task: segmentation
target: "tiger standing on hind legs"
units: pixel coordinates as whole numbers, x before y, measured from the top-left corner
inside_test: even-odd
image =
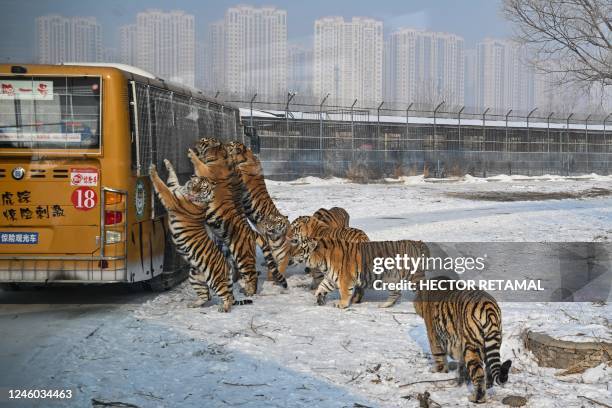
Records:
[[[220,297],[223,301],[218,311],[230,312],[232,305],[251,304],[251,300],[238,301],[234,300],[232,282],[229,278],[230,271],[224,257],[209,236],[203,223],[205,210],[214,196],[213,185],[205,178],[192,177],[184,186],[180,185],[173,167],[168,160],[163,160],[169,174],[167,184],[161,180],[157,172],[155,165],[151,165],[149,172],[152,184],[160,200],[168,213],[168,224],[171,237],[177,251],[190,265],[189,276],[188,280],[198,296],[198,300],[189,307],[199,307],[211,300],[210,289]]]
[[[196,176],[207,177],[214,183],[214,196],[207,209],[206,223],[213,233],[224,242],[236,264],[239,272],[245,281],[245,294],[250,295],[256,293],[257,287],[256,252],[256,245],[261,246],[267,264],[275,281],[284,288],[288,288],[286,280],[279,272],[274,258],[263,237],[255,231],[252,230],[242,209],[237,203],[240,192],[239,180],[236,181],[234,170],[221,143],[215,139],[201,139],[198,145],[198,154],[189,148],[188,155],[193,164]]]
[[[469,397],[470,402],[481,403],[486,402],[486,389],[492,387],[495,382],[499,385],[507,383],[511,360],[507,360],[502,364],[500,358],[500,352],[502,340],[502,324],[501,311],[495,299],[483,290],[429,290],[420,286],[427,281],[423,273],[413,275],[411,281],[416,283],[416,297],[414,301],[415,310],[424,320],[428,339],[434,360],[433,372],[448,372],[447,355],[457,361],[459,374],[458,383],[462,384],[468,379],[473,383],[474,391]],[[431,280],[446,280],[446,277],[438,277]]]
[[[278,209],[270,196],[266,186],[262,167],[259,160],[252,150],[246,147],[243,143],[233,141],[224,145],[230,159],[242,183],[243,188],[240,201],[248,218],[259,232],[264,236],[276,262],[280,273],[284,276],[290,257],[290,250],[287,235],[289,231],[289,220]],[[268,280],[272,280],[272,274],[268,271]]]

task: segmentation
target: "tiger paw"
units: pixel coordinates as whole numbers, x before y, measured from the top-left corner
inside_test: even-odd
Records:
[[[187,154],[189,159],[193,161],[194,160],[197,158],[197,155],[190,147]]]
[[[280,282],[276,280],[274,280],[274,285],[282,287],[283,289],[287,289],[288,287],[288,285],[286,279],[283,278]]]
[[[227,313],[231,311],[232,304],[228,302],[224,302],[220,304],[218,308],[218,312],[225,313]]]
[[[198,308],[202,306],[207,303],[210,299],[197,299],[197,300],[188,304],[188,307],[191,308]]]
[[[476,389],[472,394],[470,394],[468,398],[470,402],[475,403],[482,403],[486,402],[486,393],[477,391]]]
[[[174,171],[173,165],[171,163],[168,159],[164,159],[163,162],[167,170],[171,172]]]
[[[458,369],[458,373],[457,382],[458,385],[461,385],[465,384],[468,380],[468,376],[467,369],[465,365],[461,365]]]
[[[156,165],[152,163],[151,165],[150,163],[149,169],[149,173],[150,175],[157,174]]]
[[[430,372],[435,373],[448,373],[448,366],[446,365],[434,365],[430,370]]]
[[[340,309],[344,309],[348,308],[348,305],[345,305],[340,302],[339,302],[334,305],[335,307]]]

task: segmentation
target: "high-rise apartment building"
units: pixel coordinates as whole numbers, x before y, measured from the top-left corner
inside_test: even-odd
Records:
[[[225,45],[225,34],[224,21],[218,21],[213,23],[209,24],[205,44],[205,57],[204,64],[206,89],[217,91],[225,90],[224,84],[225,82],[225,56],[226,52]]]
[[[225,51],[223,60],[224,82],[223,86],[228,92],[243,94],[250,94],[257,93],[263,97],[274,97],[285,94],[287,90],[287,11],[271,7],[258,8],[247,6],[230,7],[226,12],[223,24],[223,47]]]
[[[465,52],[464,79],[464,104],[468,107],[473,108],[477,106],[476,96],[477,66],[477,53],[475,49],[466,49]]]
[[[159,10],[149,10],[137,14],[136,24],[132,26],[125,26],[121,28],[122,52],[122,61],[131,62],[138,67],[151,72],[163,78],[188,85],[194,87],[195,77],[195,29],[194,16],[180,11],[163,12]]]
[[[477,45],[476,78],[476,105],[481,108],[528,110],[534,106],[534,73],[524,62],[524,50],[512,41],[493,39],[486,39]]]
[[[39,16],[36,20],[38,59],[40,63],[54,64],[64,62],[97,62],[102,60],[101,28],[94,17],[65,17],[58,15]]]
[[[129,24],[119,28],[119,37],[120,41],[119,56],[120,62],[126,64],[134,66],[137,65],[137,47],[136,24]]]
[[[443,101],[448,105],[456,106],[464,103],[464,39],[454,34],[410,29],[402,29],[391,34],[386,45],[385,99],[397,102],[404,102],[437,103]]]
[[[373,103],[382,100],[383,70],[383,22],[367,18],[355,17],[350,21],[346,21],[341,17],[326,17],[315,21],[314,28],[314,53],[313,92],[315,96],[325,96],[328,92],[333,102],[345,104],[351,104],[355,98],[364,104]]]
[[[293,45],[288,48],[288,90],[307,96],[312,96],[313,56],[313,50],[297,45]]]

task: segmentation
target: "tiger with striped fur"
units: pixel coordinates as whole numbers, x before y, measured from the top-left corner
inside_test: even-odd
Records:
[[[348,227],[349,225],[350,216],[346,210],[340,207],[333,207],[329,209],[321,208],[314,213],[313,216],[316,219],[331,227],[335,227],[339,228],[344,227]]]
[[[266,186],[262,167],[260,161],[254,153],[242,143],[233,141],[224,145],[227,152],[241,180],[243,187],[241,198],[241,202],[247,216],[256,228],[266,239],[278,267],[279,273],[284,275],[289,261],[289,245],[286,238],[286,233],[289,228],[289,220],[278,209],[270,196]],[[267,279],[271,279],[270,272]]]
[[[240,275],[245,281],[245,294],[250,295],[256,293],[257,287],[256,252],[256,245],[261,247],[268,267],[275,281],[287,289],[286,279],[279,272],[272,254],[264,238],[251,228],[242,207],[236,202],[241,190],[240,180],[236,180],[233,167],[222,144],[215,139],[201,139],[197,146],[198,154],[189,148],[188,155],[194,167],[195,174],[200,177],[207,177],[215,183],[215,194],[207,209],[206,223],[212,232],[224,242],[235,262]]]
[[[330,238],[304,238],[298,248],[293,259],[297,262],[306,262],[309,267],[321,270],[325,276],[315,293],[317,304],[324,305],[327,293],[339,288],[340,300],[336,307],[346,308],[355,295],[355,288],[363,289],[371,287],[374,281],[379,280],[385,283],[396,283],[409,278],[411,271],[407,269],[391,268],[379,275],[373,272],[374,258],[381,258],[394,257],[399,254],[406,255],[410,258],[429,257],[429,249],[423,242],[407,240],[393,241],[353,242]],[[399,299],[402,293],[398,290],[390,291],[387,301],[379,307],[392,307]],[[353,297],[348,296],[353,289]]]
[[[340,207],[333,207],[330,209],[321,208],[314,212],[312,216],[301,216],[295,219],[291,224],[290,229],[299,235],[299,232],[304,225],[313,217],[328,226],[334,228],[338,228],[349,227],[349,215],[347,211]],[[305,268],[305,273],[311,275],[313,279],[311,285],[311,289],[315,289],[323,278],[321,271],[312,270],[308,267]]]
[[[214,185],[206,178],[191,177],[182,187],[179,183],[174,168],[168,160],[163,160],[169,175],[166,184],[161,180],[157,172],[155,165],[151,165],[149,172],[152,184],[160,200],[168,213],[168,224],[171,237],[177,251],[190,265],[188,281],[196,292],[198,299],[189,307],[199,307],[211,300],[210,289],[222,299],[222,303],[219,307],[219,311],[229,312],[233,305],[251,304],[252,300],[235,301],[233,294],[233,288],[228,265],[224,257],[209,236],[203,223],[205,210],[214,196]]]
[[[301,216],[292,222],[291,227],[291,258],[289,262],[290,265],[296,263],[294,257],[295,252],[298,251],[300,243],[306,238],[333,238],[347,241],[358,242],[368,242],[369,238],[366,233],[359,229],[348,227],[337,227],[338,224],[332,221],[330,226],[314,216]],[[324,278],[324,274],[319,269],[307,267],[306,273],[310,274],[312,278],[311,289],[316,289]],[[359,303],[363,294],[362,289],[357,289],[358,293],[355,299],[355,303]]]
[[[481,403],[486,401],[486,388],[491,388],[495,382],[500,385],[507,382],[512,360],[507,360],[502,364],[500,358],[500,352],[502,340],[502,322],[501,311],[495,299],[485,291],[479,290],[428,290],[417,287],[414,305],[416,311],[424,320],[428,339],[435,362],[432,372],[448,372],[447,355],[459,363],[459,384],[470,378],[474,388],[473,392],[469,397],[470,402]],[[412,281],[418,283],[425,280],[424,274],[414,275]],[[445,280],[449,278],[437,277],[432,280]]]

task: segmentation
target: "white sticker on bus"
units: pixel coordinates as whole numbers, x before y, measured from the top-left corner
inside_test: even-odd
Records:
[[[71,186],[98,186],[98,170],[94,168],[70,168],[70,182]]]
[[[53,81],[23,80],[0,80],[0,99],[36,100],[53,100]]]
[[[9,132],[5,133],[0,131],[0,142],[60,142],[79,143],[82,139],[81,133],[25,133]]]

